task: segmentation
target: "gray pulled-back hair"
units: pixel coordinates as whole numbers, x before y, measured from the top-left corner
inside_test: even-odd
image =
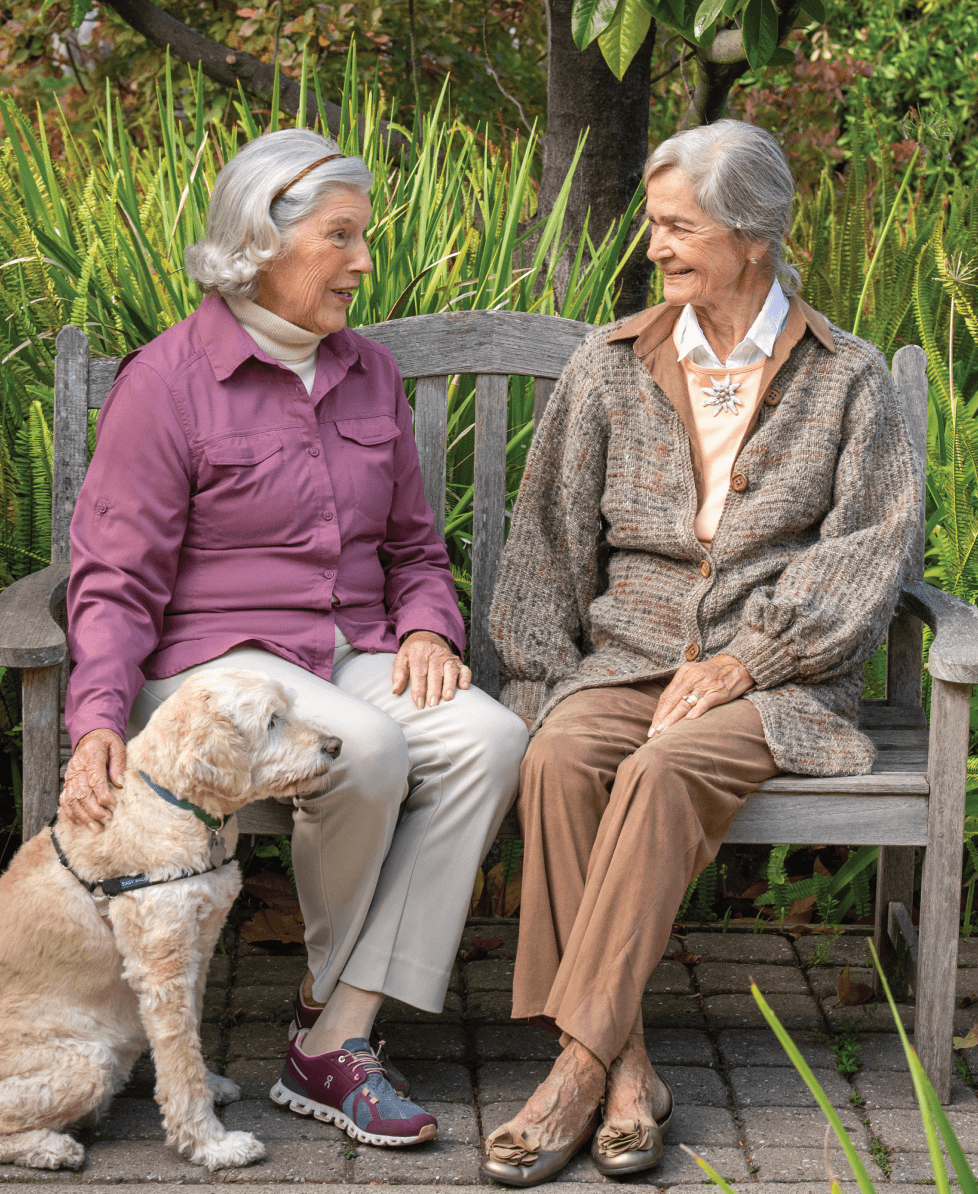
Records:
[[[657,172],[673,166],[683,173],[701,209],[711,220],[744,239],[766,241],[774,274],[788,293],[797,293],[801,282],[798,272],[783,260],[783,239],[789,231],[795,186],[791,171],[777,140],[764,129],[733,119],[725,119],[680,132],[660,144],[647,160],[643,176],[645,186]]]
[[[272,204],[275,194],[306,167],[321,158],[341,152],[335,141],[305,129],[287,129],[262,135],[244,146],[218,173],[209,209],[206,239],[188,247],[184,256],[187,271],[205,291],[215,291],[227,297],[253,298],[257,292],[257,275],[262,266],[289,251],[296,226],[324,206],[330,195],[342,187],[368,194],[374,177],[360,157],[347,157],[319,165]]]

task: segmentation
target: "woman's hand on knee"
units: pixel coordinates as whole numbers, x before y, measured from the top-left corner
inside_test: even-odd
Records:
[[[61,808],[68,820],[75,824],[86,825],[98,834],[110,820],[116,799],[109,784],[121,789],[126,765],[126,748],[122,739],[111,729],[101,728],[89,732],[79,741],[66,769],[65,782],[60,798]]]
[[[725,704],[742,695],[753,687],[753,681],[747,669],[733,656],[719,655],[711,659],[682,665],[660,697],[654,720],[647,737],[652,738],[680,720],[695,720],[712,707]]]
[[[419,709],[436,706],[440,700],[452,700],[457,688],[467,689],[471,682],[471,671],[462,661],[443,637],[433,632],[416,631],[407,635],[395,657],[392,674],[393,692],[396,696],[404,691],[409,682],[412,702]]]

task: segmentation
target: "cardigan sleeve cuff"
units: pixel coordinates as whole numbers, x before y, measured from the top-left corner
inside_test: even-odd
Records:
[[[544,681],[514,679],[503,684],[500,694],[500,702],[518,716],[535,721],[546,700],[547,686]]]
[[[757,689],[767,689],[777,686],[797,674],[797,665],[794,653],[785,645],[774,641],[767,635],[745,626],[721,652],[734,657],[747,669]]]

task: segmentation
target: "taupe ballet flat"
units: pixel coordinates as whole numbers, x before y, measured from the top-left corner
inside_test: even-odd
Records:
[[[537,1138],[525,1133],[515,1136],[510,1133],[504,1134],[490,1145],[487,1156],[483,1157],[480,1164],[480,1172],[498,1182],[515,1187],[530,1187],[549,1180],[558,1174],[588,1142],[600,1121],[600,1109],[596,1109],[577,1137],[562,1149],[551,1151],[541,1150]]]
[[[609,1128],[602,1139],[603,1126],[592,1139],[591,1155],[596,1167],[602,1175],[618,1177],[652,1168],[661,1160],[663,1153],[663,1138],[670,1124],[674,1108],[673,1094],[667,1083],[664,1083],[669,1093],[669,1112],[650,1129],[645,1127],[637,1120],[632,1120],[627,1129]]]

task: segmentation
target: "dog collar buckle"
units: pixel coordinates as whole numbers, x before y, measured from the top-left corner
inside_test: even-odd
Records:
[[[99,914],[103,919],[107,920],[109,913],[110,898],[102,889],[101,884],[97,884],[91,894],[95,907]]]

